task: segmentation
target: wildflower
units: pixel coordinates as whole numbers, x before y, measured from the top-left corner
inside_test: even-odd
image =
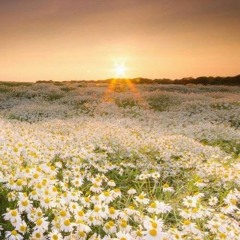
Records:
[[[61,226],[60,227],[61,231],[67,232],[71,232],[73,228],[73,224],[70,220],[69,218],[65,218],[67,219],[63,219],[61,222]]]
[[[145,205],[149,203],[150,200],[144,196],[146,196],[147,195],[143,192],[139,195],[134,197],[137,202],[142,204],[146,204]]]
[[[163,188],[163,192],[174,192],[174,188],[170,186],[166,183],[161,187]]]
[[[34,240],[47,240],[44,236],[42,231],[40,230],[35,230],[31,235],[31,239]]]
[[[101,192],[103,188],[99,185],[95,183],[90,187],[90,191],[91,191],[95,193],[100,193]]]
[[[23,238],[23,236],[19,234],[16,230],[12,230],[14,231],[6,231],[6,239],[9,240],[22,240]]]
[[[215,206],[216,205],[218,201],[217,197],[211,196],[213,197],[210,197],[209,201],[208,201],[210,206]]]
[[[170,212],[172,209],[172,207],[168,204],[163,203],[165,202],[155,201],[151,203],[147,209],[148,212],[157,214]]]
[[[130,195],[132,195],[136,194],[137,191],[133,188],[131,188],[126,192]]]
[[[17,222],[16,227],[15,225],[16,230],[20,232],[21,234],[25,234],[25,233],[27,230],[27,225],[25,221],[19,221],[21,222]]]
[[[7,213],[3,214],[5,220],[9,220],[12,224],[16,222],[20,222],[21,220],[20,214],[19,213],[17,209],[9,209]]]
[[[86,216],[84,211],[83,208],[78,208],[80,209],[76,210],[74,216],[77,222],[80,221],[85,220]]]
[[[109,180],[111,181],[108,181],[107,185],[111,187],[115,187],[116,186],[116,182],[115,184],[114,180]]]
[[[186,234],[193,233],[195,235],[201,236],[201,238],[203,234],[201,232],[197,227],[196,224],[188,220],[185,220],[183,223],[182,228],[183,226],[183,230]]]
[[[34,230],[36,230],[43,231],[43,232],[47,230],[49,223],[47,220],[47,218],[44,218],[42,217],[36,220]]]
[[[147,179],[148,177],[148,175],[146,174],[141,174],[136,178],[141,181]]]
[[[162,219],[156,217],[154,218],[149,218],[149,217],[145,219],[143,223],[144,227],[147,229],[153,229],[151,228],[162,230],[163,224],[163,223]]]
[[[119,210],[117,210],[113,207],[110,207],[108,210],[108,216],[113,219],[116,219],[117,218],[119,214]]]
[[[91,214],[92,217],[94,217],[106,219],[108,216],[108,206],[104,204],[97,204],[99,205],[95,205]]]
[[[7,195],[8,201],[15,201],[17,199],[17,195],[16,192],[12,191],[13,192],[9,192]]]
[[[109,191],[105,191],[101,193],[99,197],[101,201],[105,202],[107,204],[113,201],[114,197],[113,199],[113,195],[112,192]]]
[[[133,240],[132,236],[128,233],[126,232],[120,231],[116,233],[117,238],[120,240]]]
[[[155,180],[159,179],[160,178],[160,174],[157,172],[155,172],[151,174],[151,177]]]
[[[103,228],[104,231],[108,234],[112,234],[116,232],[116,226],[114,222],[113,221],[109,221],[106,223],[105,224]]]
[[[120,219],[118,222],[119,229],[124,232],[129,232],[131,229],[131,227],[125,219]]]
[[[122,194],[120,189],[119,188],[115,188],[112,192],[112,196],[115,198],[121,197]]]
[[[32,202],[26,197],[23,196],[19,198],[18,203],[18,208],[20,212],[26,211],[24,212],[29,213],[32,208]]]
[[[88,197],[83,197],[82,196],[81,201],[84,207],[88,207],[89,208],[90,207],[91,199]]]
[[[198,199],[194,196],[187,196],[187,197],[183,199],[183,205],[187,207],[196,207],[197,205],[197,203]]]
[[[49,238],[49,240],[62,240],[63,238],[61,234],[62,233],[60,233],[56,230],[54,230],[48,234]]]

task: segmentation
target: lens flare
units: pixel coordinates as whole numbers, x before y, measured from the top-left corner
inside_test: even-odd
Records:
[[[115,63],[114,66],[115,76],[118,77],[125,77],[127,69],[125,65],[125,63]]]

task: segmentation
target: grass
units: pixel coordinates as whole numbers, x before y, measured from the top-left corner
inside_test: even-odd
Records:
[[[132,99],[125,99],[121,100],[119,99],[115,99],[115,102],[118,107],[126,108],[127,107],[133,107],[138,106],[138,104],[136,100]]]
[[[46,96],[45,95],[45,100],[48,101],[53,102],[51,101],[56,101],[62,98],[63,97],[65,96],[63,94],[57,93],[51,92],[53,93],[51,93]]]
[[[0,93],[7,93],[11,91],[11,90],[3,86],[0,86]]]
[[[148,99],[148,104],[149,102],[150,107],[156,111],[160,111],[160,112],[169,110],[169,109],[171,105],[171,101],[169,97],[167,96],[161,95],[163,96],[160,96]]]
[[[240,141],[234,140],[231,141],[229,140],[220,139],[212,141],[209,141],[205,139],[201,140],[201,143],[211,146],[216,147],[218,147],[224,151],[229,154],[231,154],[235,157],[238,157],[240,154]]]
[[[61,91],[67,92],[75,90],[75,88],[71,87],[63,87],[59,89],[63,90]]]

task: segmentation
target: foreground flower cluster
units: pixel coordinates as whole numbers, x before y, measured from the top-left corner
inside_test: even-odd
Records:
[[[78,240],[153,240],[170,239],[205,240],[240,239],[240,142],[240,118],[240,88],[234,87],[173,86],[143,85],[133,91],[127,86],[118,85],[109,93],[107,85],[96,86],[91,84],[84,86],[75,83],[64,85],[56,85],[50,84],[33,84],[29,86],[0,86],[0,169],[0,239],[19,240],[24,239],[57,240],[67,239]]]

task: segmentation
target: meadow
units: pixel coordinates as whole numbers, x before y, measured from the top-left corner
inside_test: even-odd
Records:
[[[223,86],[143,84],[138,86],[128,81],[113,81],[109,84],[105,83],[69,82],[31,83],[0,83],[0,239],[19,240],[23,239],[42,240],[86,240],[178,240],[182,239],[191,240],[240,240],[240,87]]]

